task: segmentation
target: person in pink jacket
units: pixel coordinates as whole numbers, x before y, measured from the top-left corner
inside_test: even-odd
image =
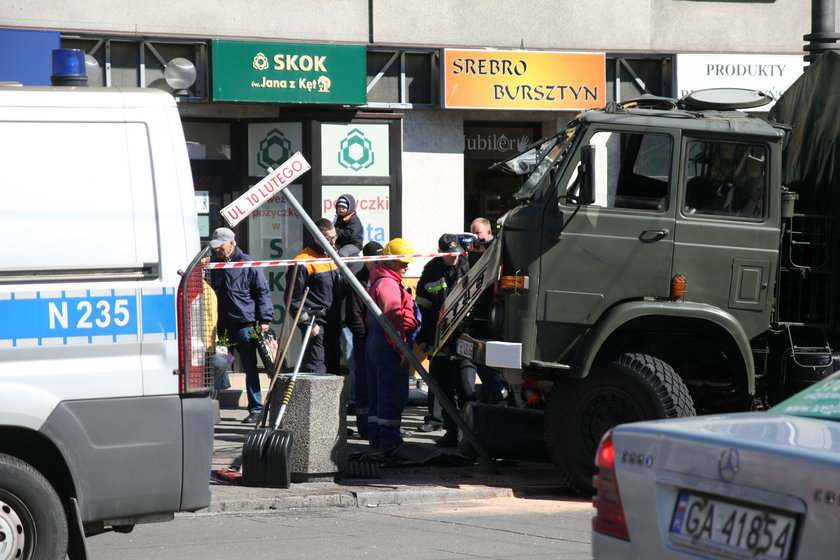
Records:
[[[369,331],[365,345],[369,402],[368,413],[368,441],[372,448],[382,451],[386,459],[390,457],[394,449],[403,443],[400,430],[402,412],[407,404],[409,391],[408,382],[409,374],[408,363],[398,350],[396,344],[388,335],[369,310],[367,317]],[[401,282],[413,258],[406,256],[398,259],[377,262],[371,272],[368,287],[368,292],[387,320],[411,349],[420,326],[420,314],[412,296]],[[412,245],[402,238],[394,238],[383,249],[383,255],[412,255],[413,251]]]

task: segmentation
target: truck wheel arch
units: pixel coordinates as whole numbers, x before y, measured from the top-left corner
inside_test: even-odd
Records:
[[[700,320],[712,323],[729,335],[739,351],[743,362],[746,374],[745,385],[750,395],[755,394],[755,370],[749,338],[738,321],[730,314],[719,308],[705,304],[689,302],[668,302],[633,301],[619,304],[607,311],[586,335],[579,350],[576,369],[581,373],[581,377],[586,377],[593,366],[601,349],[611,336],[623,326],[636,319],[655,316],[662,316]]]
[[[617,424],[646,420],[691,416],[696,413],[688,389],[671,366],[658,358],[640,353],[623,353],[608,363],[599,363],[594,373],[586,379],[567,379],[553,388],[545,413],[544,427],[547,446],[552,460],[564,475],[572,488],[585,494],[593,491],[591,482],[595,469],[593,460],[598,443],[605,432]]]

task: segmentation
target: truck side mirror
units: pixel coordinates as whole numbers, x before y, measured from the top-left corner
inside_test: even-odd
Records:
[[[576,200],[579,204],[588,205],[595,203],[595,192],[593,163],[595,160],[595,154],[596,148],[593,144],[582,147],[581,156],[581,160],[578,166],[578,193]]]

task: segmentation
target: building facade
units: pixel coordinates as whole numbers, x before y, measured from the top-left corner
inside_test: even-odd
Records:
[[[209,1],[177,3],[149,0],[113,4],[94,1],[69,6],[55,0],[0,4],[0,52],[14,53],[15,62],[0,63],[0,79],[48,86],[50,48],[79,48],[87,54],[89,85],[158,87],[175,94],[185,127],[204,236],[223,223],[218,211],[255,183],[268,171],[299,150],[313,166],[294,188],[313,218],[334,216],[333,200],[346,191],[357,197],[366,240],[410,239],[418,253],[434,252],[440,233],[466,231],[473,216],[501,217],[522,180],[487,169],[490,165],[559,130],[579,111],[648,94],[677,97],[688,88],[725,86],[780,91],[802,71],[803,36],[811,31],[811,6],[801,0],[622,0],[502,2],[497,0],[416,2],[389,0]],[[302,225],[280,195],[236,227],[244,246],[256,258],[284,258],[295,254],[306,240]],[[426,259],[415,260],[408,275],[418,277]],[[273,289],[279,293],[282,280],[278,272]]]

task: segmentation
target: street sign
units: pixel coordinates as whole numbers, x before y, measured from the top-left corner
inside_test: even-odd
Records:
[[[270,198],[281,191],[299,177],[312,168],[300,152],[296,152],[293,156],[283,163],[279,168],[272,172],[233,202],[221,210],[222,215],[230,226],[233,227],[249,215]]]

